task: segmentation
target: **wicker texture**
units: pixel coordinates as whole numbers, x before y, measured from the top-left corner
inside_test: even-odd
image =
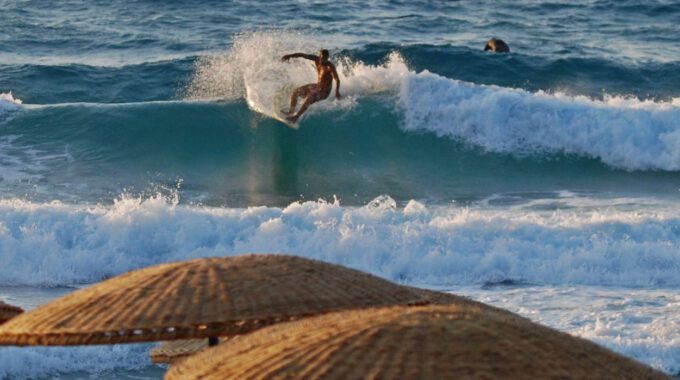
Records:
[[[663,374],[587,341],[532,323],[526,319],[505,313],[490,312],[484,307],[452,305],[430,305],[417,307],[395,307],[339,312],[265,328],[189,357],[171,367],[166,375],[165,380],[217,379],[497,379],[668,379]]]
[[[24,312],[22,308],[8,304],[0,301],[0,324],[2,324],[8,320]]]
[[[188,340],[180,340],[164,342],[160,345],[150,350],[149,355],[152,361],[157,364],[166,363],[173,363],[183,358],[194,354],[209,347],[205,339],[190,339]],[[454,304],[470,306],[481,306],[478,302],[472,301],[466,298],[448,293],[412,287],[407,287],[408,289],[421,295],[431,303],[436,304]],[[502,309],[495,310],[502,313],[510,313]],[[493,307],[484,305],[490,309],[494,309]]]
[[[479,302],[470,299],[466,297],[457,295],[450,293],[413,287],[406,287],[410,290],[417,293],[422,297],[426,299],[428,304],[438,304],[442,305],[455,304],[464,307],[478,307],[483,308],[488,312],[494,312],[518,317],[517,315],[509,311]]]
[[[166,363],[173,363],[179,360],[208,348],[208,341],[205,339],[188,339],[186,340],[179,340],[164,342],[159,346],[154,348],[149,352],[149,356],[152,362],[157,364]]]
[[[366,273],[323,262],[291,256],[275,255],[245,255],[231,258],[211,258],[165,264],[134,271],[75,292],[13,319],[0,327],[0,344],[23,345],[59,345],[104,344],[199,338],[240,334],[274,323],[311,315],[351,308],[362,308],[372,306],[427,303],[427,299],[421,294]]]

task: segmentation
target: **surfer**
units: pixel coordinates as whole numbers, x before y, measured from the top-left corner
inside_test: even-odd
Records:
[[[311,104],[327,98],[331,91],[333,78],[336,82],[336,90],[335,95],[338,100],[341,96],[339,91],[340,81],[335,66],[328,60],[329,56],[329,52],[325,49],[321,49],[317,55],[298,53],[290,54],[282,56],[282,61],[286,62],[291,58],[303,58],[311,60],[315,62],[318,79],[317,83],[308,84],[295,89],[290,100],[290,107],[286,114],[291,115],[286,118],[294,124]],[[304,102],[297,113],[294,113],[297,103],[299,97],[305,97]]]

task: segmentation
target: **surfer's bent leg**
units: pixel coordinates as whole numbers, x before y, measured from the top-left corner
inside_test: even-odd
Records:
[[[307,109],[310,105],[314,103],[327,98],[329,91],[321,92],[315,84],[314,90],[310,91],[309,93],[297,114],[289,118],[290,121],[296,122],[299,118]]]
[[[308,84],[295,89],[291,97],[290,102],[290,106],[288,114],[294,114],[297,103],[297,99],[300,97],[308,97],[311,92],[316,88],[316,84]]]

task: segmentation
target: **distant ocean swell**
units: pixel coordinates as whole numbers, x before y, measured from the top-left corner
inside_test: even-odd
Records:
[[[631,286],[680,286],[680,220],[674,212],[665,210],[669,205],[654,205],[630,211],[625,205],[631,200],[609,200],[624,206],[587,207],[555,211],[540,211],[543,200],[517,208],[426,206],[413,200],[400,209],[391,198],[382,196],[363,207],[344,207],[337,203],[317,202],[294,203],[286,207],[216,208],[176,205],[177,201],[156,197],[148,199],[122,198],[111,206],[81,206],[56,203],[40,204],[17,200],[0,201],[0,250],[4,253],[0,276],[0,285],[62,285],[93,282],[134,269],[163,262],[210,256],[227,256],[251,252],[273,252],[295,254],[342,264],[374,273],[399,282],[435,285],[461,285],[491,283],[508,280],[537,284],[575,284]],[[587,200],[564,200],[575,206]]]
[[[677,96],[677,88],[680,81],[680,62],[649,62],[644,64],[624,63],[602,58],[562,57],[548,57],[532,55],[528,51],[506,55],[492,55],[477,49],[452,45],[429,45],[425,44],[399,45],[382,43],[365,45],[352,49],[334,50],[333,61],[358,62],[375,67],[381,66],[396,51],[412,72],[429,71],[445,77],[478,84],[490,84],[510,88],[520,88],[533,93],[539,91],[563,93],[572,96],[582,95],[601,100],[603,96],[630,97],[668,102]],[[261,40],[266,38],[276,42],[269,47],[274,55],[299,50],[314,52],[320,43],[285,43],[287,39],[300,40],[304,37],[280,33],[273,35],[260,35],[237,38],[235,45],[225,52],[216,51],[212,55],[198,56],[190,55],[175,59],[126,64],[112,67],[102,66],[96,60],[88,63],[86,55],[83,62],[66,62],[49,65],[30,62],[14,65],[5,65],[0,72],[0,92],[14,91],[16,96],[32,104],[49,104],[75,102],[118,103],[167,100],[188,95],[182,90],[200,75],[211,81],[202,83],[202,90],[224,88],[243,74],[243,69],[235,66],[255,64]],[[245,55],[237,51],[241,45],[252,53]],[[277,69],[284,65],[280,62],[272,62]],[[204,98],[204,92],[192,94]],[[224,65],[231,60],[233,65]],[[41,86],[34,86],[37,80]]]

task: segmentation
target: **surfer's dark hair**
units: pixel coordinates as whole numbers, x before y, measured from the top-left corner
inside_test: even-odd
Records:
[[[322,57],[327,59],[329,56],[329,51],[326,49],[322,49],[319,51]]]

